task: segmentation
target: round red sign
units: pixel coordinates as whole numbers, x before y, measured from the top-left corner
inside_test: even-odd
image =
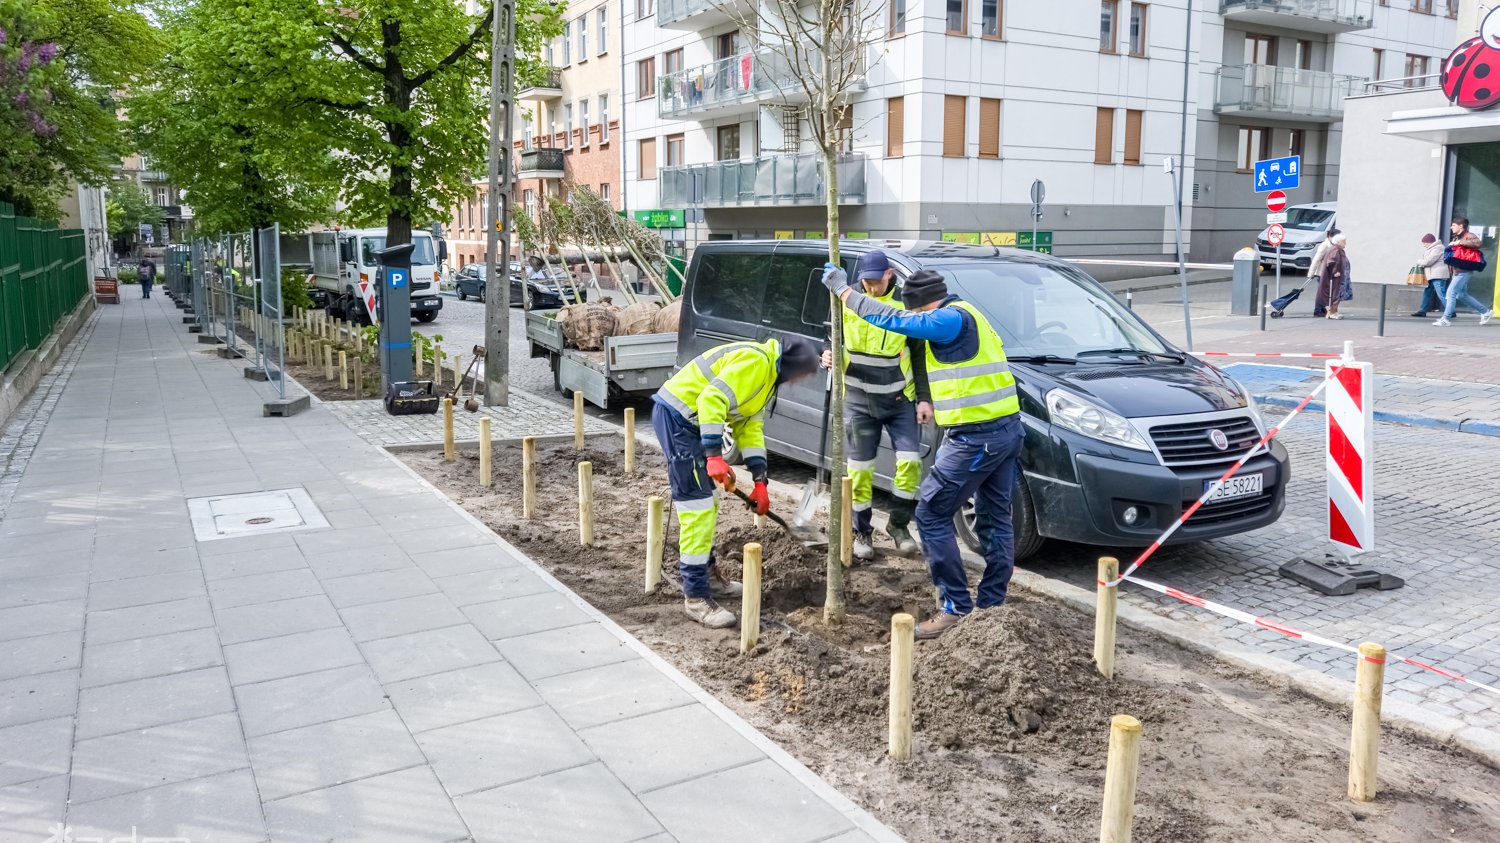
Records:
[[[1267,240],[1270,245],[1277,246],[1283,242],[1284,238],[1284,227],[1280,224],[1272,224],[1268,229],[1267,236]]]
[[[1285,192],[1280,190],[1275,190],[1267,194],[1266,199],[1266,206],[1269,212],[1278,213],[1284,210],[1287,204],[1287,198]]]

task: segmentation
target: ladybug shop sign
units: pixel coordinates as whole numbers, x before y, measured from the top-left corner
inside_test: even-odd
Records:
[[[1473,110],[1487,109],[1500,102],[1500,13],[1500,6],[1486,14],[1479,28],[1479,35],[1464,42],[1454,49],[1444,62],[1440,79],[1441,87],[1450,101],[1463,108]]]

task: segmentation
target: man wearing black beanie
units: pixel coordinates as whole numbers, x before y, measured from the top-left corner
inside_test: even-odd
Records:
[[[975,609],[958,546],[953,520],[961,505],[973,496],[976,508],[976,526],[987,564],[978,588],[978,608],[991,608],[1003,604],[1014,567],[1014,540],[1010,507],[1023,438],[1015,380],[1009,369],[1000,337],[977,307],[948,293],[944,276],[931,270],[916,271],[904,282],[903,311],[875,300],[850,287],[842,269],[828,263],[823,278],[825,286],[861,318],[879,328],[926,342],[925,374],[937,424],[945,431],[933,467],[919,487],[916,515],[932,578],[940,593],[939,612],[916,627],[917,639],[935,639]]]

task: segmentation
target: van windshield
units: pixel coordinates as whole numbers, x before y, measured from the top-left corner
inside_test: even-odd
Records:
[[[950,291],[980,307],[1002,338],[1009,356],[1055,355],[1067,359],[1104,351],[1131,350],[1155,354],[1172,352],[1130,311],[1081,273],[1070,269],[1036,264],[978,261],[935,267],[949,282]]]
[[[432,241],[429,235],[422,234],[415,234],[411,237],[415,246],[411,256],[411,265],[435,265],[435,260]],[[386,240],[385,236],[368,236],[361,238],[362,260],[363,265],[376,265],[379,261],[373,253],[385,248]]]
[[[1293,207],[1288,210],[1288,219],[1284,227],[1289,230],[1310,231],[1326,231],[1334,214],[1332,210]]]

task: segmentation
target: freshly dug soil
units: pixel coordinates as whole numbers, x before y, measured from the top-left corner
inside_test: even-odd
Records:
[[[1092,618],[1046,600],[1015,592],[1003,607],[978,613],[936,642],[919,642],[915,662],[915,742],[913,760],[899,764],[886,758],[889,617],[900,610],[925,618],[934,599],[923,562],[889,555],[847,571],[848,622],[832,629],[822,623],[824,557],[771,527],[757,530],[747,509],[732,497],[721,502],[718,545],[723,572],[737,579],[745,541],[764,545],[762,638],[752,654],[738,654],[738,629],[707,630],[685,619],[676,587],[675,524],[669,526],[663,585],[654,596],[641,594],[646,497],[669,496],[661,455],[642,450],[635,476],[623,477],[622,440],[617,436],[591,439],[581,454],[568,443],[538,446],[540,517],[528,523],[520,519],[520,448],[496,448],[494,488],[478,486],[477,453],[462,453],[451,466],[437,452],[404,454],[407,463],[846,794],[912,841],[997,840],[1073,842],[1097,838],[1110,715],[1127,712],[1143,721],[1144,735],[1134,831],[1137,841],[1324,843],[1500,840],[1500,773],[1460,753],[1388,731],[1382,746],[1378,801],[1357,805],[1346,799],[1348,713],[1237,673],[1223,665],[1124,629],[1114,682],[1101,679],[1091,665]],[[581,550],[577,541],[576,462],[591,460],[595,479],[595,546]],[[790,513],[795,501],[775,500],[777,511]]]

